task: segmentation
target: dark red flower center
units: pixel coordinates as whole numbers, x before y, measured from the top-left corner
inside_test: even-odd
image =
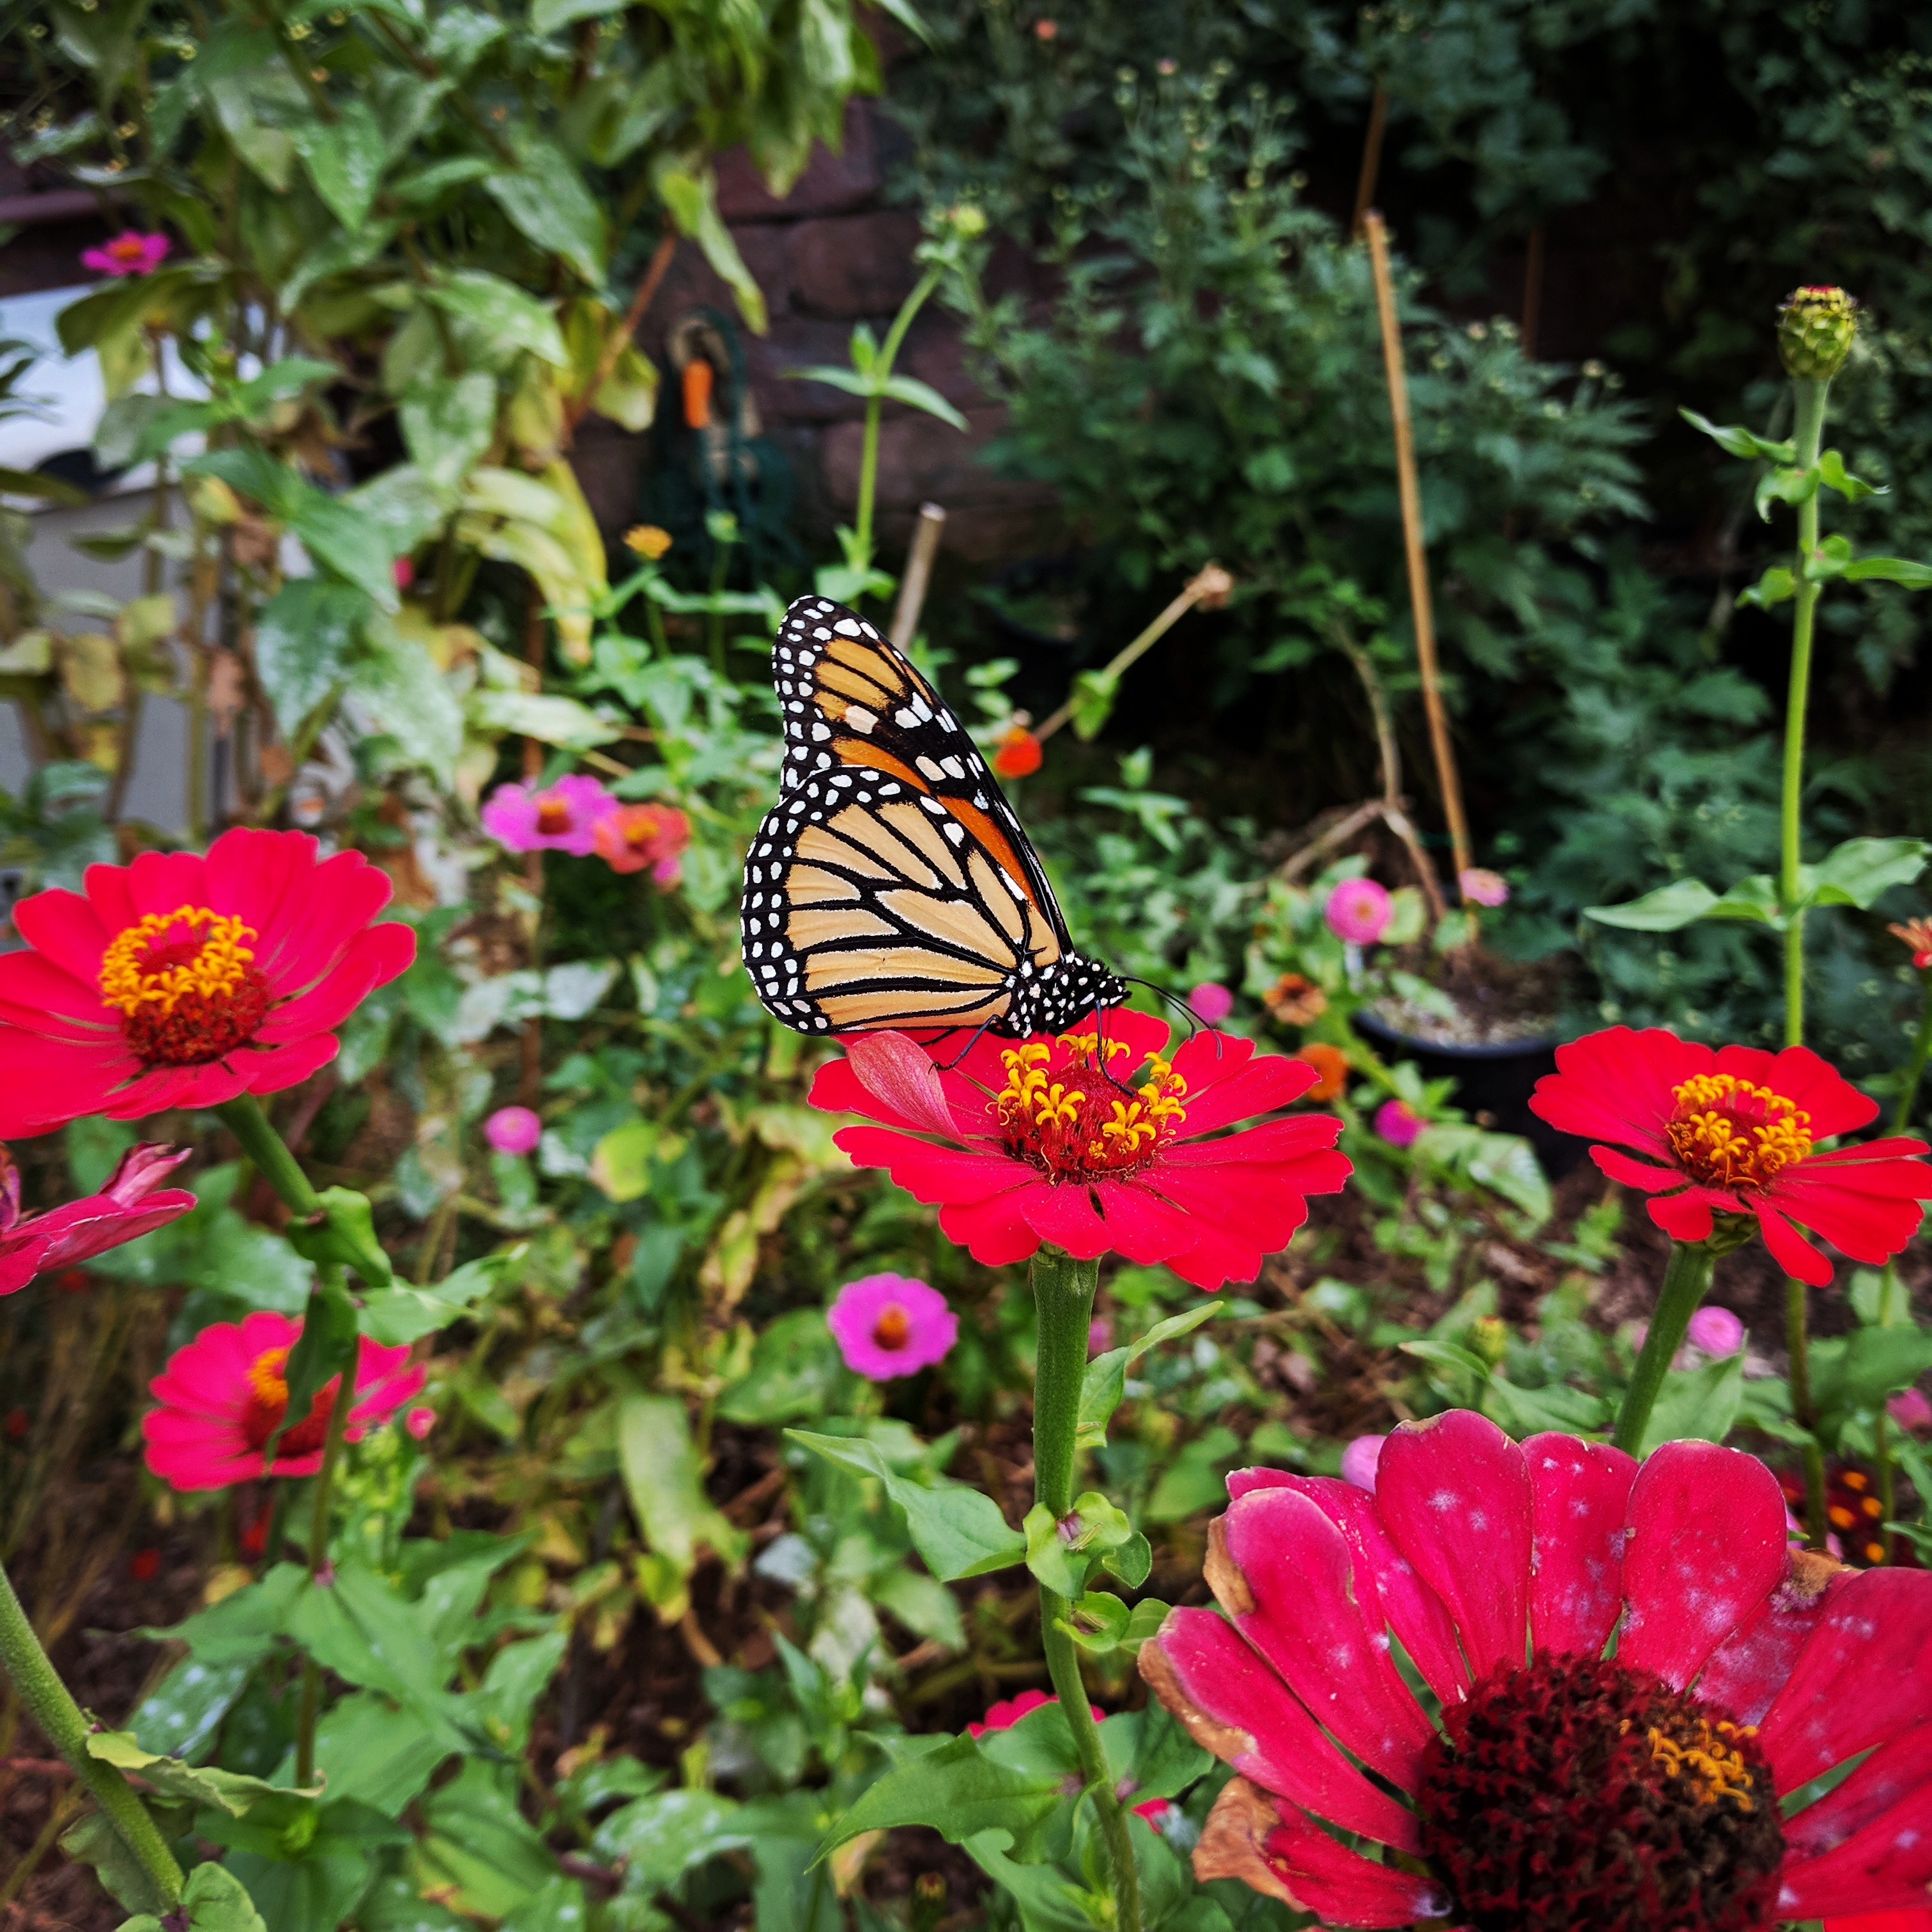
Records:
[[[1102,1065],[1102,1042],[1098,1034],[1061,1035],[1053,1047],[1035,1040],[1002,1053],[1008,1081],[994,1102],[1007,1154],[1037,1167],[1052,1180],[1085,1181],[1134,1172],[1147,1166],[1184,1121],[1186,1082],[1158,1056],[1147,1061],[1147,1079],[1136,1088],[1128,1088]],[[1124,1041],[1106,1041],[1105,1054],[1131,1071],[1133,1050]]]
[[[906,1346],[911,1336],[911,1323],[905,1308],[896,1303],[888,1304],[880,1310],[872,1332],[872,1340],[877,1346],[894,1352]]]
[[[258,935],[238,917],[185,904],[169,914],[150,914],[115,937],[104,951],[98,980],[104,1004],[122,1011],[124,1036],[131,1052],[146,1064],[188,1065],[211,1062],[252,1037],[272,1003],[272,994],[246,942]]]
[[[539,799],[536,808],[536,826],[539,835],[548,837],[562,836],[572,829],[573,815],[567,802],[553,798]]]
[[[289,1394],[285,1372],[289,1348],[280,1346],[258,1354],[248,1369],[248,1400],[242,1418],[243,1433],[250,1448],[260,1450],[280,1424],[287,1410]],[[329,1414],[336,1397],[340,1376],[332,1379],[314,1396],[308,1416],[288,1429],[278,1444],[277,1460],[309,1454],[323,1448]]]
[[[1736,1725],[1718,1708],[1674,1690],[1654,1673],[1586,1656],[1555,1654],[1492,1676],[1443,1715],[1446,1736],[1430,1744],[1418,1797],[1425,1853],[1454,1895],[1451,1923],[1493,1932],[1756,1932],[1772,1924],[1784,1844],[1771,1768],[1753,1727]]]
[[[1674,1088],[1675,1110],[1664,1131],[1677,1162],[1700,1184],[1727,1189],[1761,1187],[1811,1154],[1810,1115],[1787,1097],[1726,1072],[1697,1075]]]

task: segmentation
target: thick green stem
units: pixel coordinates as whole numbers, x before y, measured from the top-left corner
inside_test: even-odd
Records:
[[[1800,896],[1801,814],[1807,712],[1816,609],[1822,586],[1811,576],[1820,533],[1819,493],[1816,489],[1798,508],[1794,619],[1781,792],[1780,898],[1789,920],[1785,937],[1786,1043],[1802,1044],[1803,1035],[1803,916],[1797,905]],[[1795,451],[1796,466],[1808,470],[1818,461],[1825,419],[1828,380],[1793,379],[1796,405]]]
[[[244,1095],[214,1108],[259,1172],[263,1174],[291,1213],[308,1220],[324,1212],[324,1204],[251,1094]]]
[[[184,1884],[182,1872],[152,1815],[118,1770],[91,1755],[88,1749],[88,1722],[49,1660],[3,1568],[0,1569],[0,1663],[40,1728],[93,1796],[131,1855],[138,1861],[169,1907],[178,1904]]]
[[[1684,1339],[1690,1321],[1709,1288],[1714,1259],[1707,1244],[1674,1242],[1664,1282],[1618,1415],[1613,1440],[1616,1446],[1634,1455],[1640,1454],[1647,1425],[1666,1372]]]
[[[1928,1054],[1932,1052],[1932,976],[1921,975],[1928,993],[1893,1112],[1890,1130],[1895,1136],[1908,1132]],[[1875,1474],[1884,1520],[1889,1522],[1896,1515],[1896,1480],[1890,1442],[1890,1418],[1882,1402],[1876,1414],[1874,1429]],[[1878,1326],[1894,1327],[1898,1316],[1896,1258],[1886,1262],[1881,1279]],[[1887,1532],[1885,1544],[1888,1562],[1894,1556],[1894,1538]]]
[[[328,1422],[322,1464],[315,1479],[308,1558],[311,1577],[319,1575],[327,1564],[330,1497],[334,1473],[340,1456],[346,1428],[356,1396],[353,1362],[341,1375]],[[312,1654],[304,1658],[296,1744],[296,1784],[304,1789],[314,1783],[315,1733],[320,1709],[321,1672]]]
[[[1069,1515],[1072,1506],[1078,1418],[1099,1262],[1077,1260],[1057,1248],[1042,1246],[1032,1262],[1030,1277],[1036,1304],[1036,1357],[1034,1414],[1036,1499],[1058,1520]],[[1043,1588],[1040,1591],[1042,1643],[1054,1687],[1072,1733],[1086,1784],[1094,1802],[1114,1870],[1118,1932],[1139,1932],[1141,1919],[1138,1878],[1126,1811],[1116,1792],[1081,1674],[1076,1645],[1063,1626],[1071,1608],[1065,1598]]]

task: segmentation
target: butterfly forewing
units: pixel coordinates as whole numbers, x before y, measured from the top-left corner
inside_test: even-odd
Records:
[[[830,600],[806,596],[791,605],[774,648],[774,680],[784,715],[786,754],[780,800],[763,822],[748,856],[742,916],[746,961],[762,1002],[785,1024],[806,1032],[836,1033],[888,1028],[984,1028],[1018,1036],[1124,996],[1118,982],[1072,950],[1064,921],[1031,845],[970,739],[920,673],[866,621]]]

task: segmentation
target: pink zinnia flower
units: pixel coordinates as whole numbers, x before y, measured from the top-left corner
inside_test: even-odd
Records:
[[[434,1408],[427,1405],[420,1405],[408,1408],[404,1418],[404,1427],[411,1438],[418,1442],[425,1439],[433,1430],[437,1419],[436,1412]]]
[[[163,1178],[189,1156],[189,1150],[145,1143],[124,1153],[101,1192],[38,1214],[21,1216],[20,1173],[4,1148],[0,1148],[0,1294],[13,1294],[39,1274],[90,1258],[170,1222],[195,1207],[196,1197],[186,1190],[159,1188]]]
[[[617,802],[598,781],[580,774],[568,774],[549,787],[536,791],[518,782],[499,786],[481,811],[483,830],[507,849],[517,854],[553,848],[585,856],[595,849],[598,821],[617,808]]]
[[[597,821],[594,830],[594,849],[618,873],[628,874],[650,868],[653,880],[662,886],[675,884],[681,876],[681,854],[690,842],[690,822],[682,811],[670,806],[647,802],[616,806]]]
[[[1346,943],[1370,945],[1379,940],[1392,915],[1391,898],[1385,889],[1372,879],[1362,878],[1342,880],[1332,889],[1324,905],[1324,916],[1330,928]]]
[[[1224,985],[1208,981],[1196,986],[1187,995],[1187,1005],[1196,1017],[1210,1026],[1216,1025],[1232,1012],[1234,1004],[1234,994]]]
[[[1932,1198],[1932,1168],[1917,1158],[1928,1150],[1919,1140],[1894,1136],[1821,1151],[1819,1144],[1868,1124],[1880,1109],[1809,1048],[1792,1046],[1778,1053],[1732,1045],[1714,1050],[1662,1030],[1613,1027],[1556,1048],[1557,1072],[1538,1081],[1530,1107],[1558,1130],[1619,1144],[1592,1146],[1592,1158],[1610,1178],[1651,1194],[1650,1218],[1677,1241],[1700,1243],[1712,1234],[1714,1213],[1755,1216],[1772,1256],[1787,1274],[1815,1286],[1830,1283],[1832,1264],[1797,1231],[1799,1223],[1858,1261],[1878,1264],[1902,1250],[1922,1222],[1920,1201]]]
[[[1229,1129],[1288,1104],[1317,1080],[1316,1070],[1293,1059],[1256,1054],[1252,1041],[1211,1032],[1198,1034],[1162,1059],[1169,1028],[1153,1016],[1118,1008],[1084,1030],[1014,1044],[982,1037],[951,1067],[957,1048],[941,1042],[925,1048],[900,1033],[862,1034],[844,1040],[848,1057],[820,1069],[809,1097],[815,1107],[866,1114],[878,1124],[842,1128],[834,1140],[859,1166],[881,1167],[921,1202],[939,1205],[941,1230],[988,1266],[1022,1261],[1049,1240],[1083,1259],[1115,1251],[1142,1266],[1162,1263],[1202,1288],[1256,1277],[1264,1256],[1283,1248],[1306,1216],[1306,1194],[1338,1191],[1352,1168],[1334,1148],[1341,1124],[1330,1116],[1305,1114]]]
[[[484,1132],[487,1143],[496,1151],[512,1156],[524,1156],[532,1151],[540,1142],[543,1130],[541,1118],[532,1108],[514,1104],[496,1109],[484,1120]]]
[[[272,1466],[264,1470],[261,1451],[288,1409],[286,1362],[302,1329],[302,1321],[272,1312],[256,1312],[240,1323],[212,1324],[173,1354],[149,1388],[160,1406],[142,1418],[149,1469],[180,1491],[213,1489],[268,1474],[300,1478],[314,1474],[320,1466],[328,1419],[335,1400],[339,1378],[332,1379],[315,1396],[308,1414],[282,1435]],[[422,1389],[426,1371],[409,1365],[407,1345],[386,1348],[362,1336],[355,1386],[360,1397],[350,1413],[350,1430],[356,1432],[386,1421]]]
[[[1932,1402],[1921,1390],[1912,1387],[1892,1396],[1886,1403],[1887,1412],[1897,1426],[1915,1433],[1932,1426]]]
[[[1616,1448],[1547,1433],[1516,1444],[1484,1418],[1463,1410],[1398,1428],[1385,1442],[1373,1496],[1340,1481],[1253,1469],[1230,1477],[1231,1507],[1211,1527],[1206,1576],[1226,1613],[1179,1607],[1139,1654],[1143,1676],[1196,1738],[1233,1766],[1194,1855],[1199,1879],[1235,1877],[1332,1927],[1388,1928],[1429,1918],[1496,1932],[1756,1932],[1774,1922],[1922,1905],[1932,1862],[1932,1573],[1891,1568],[1856,1572],[1786,1545],[1778,1483],[1754,1458],[1703,1442],[1666,1443],[1641,1466]],[[1851,1776],[1788,1817],[1780,1804],[1827,1771],[1852,1763]],[[1396,1643],[1442,1706],[1432,1721],[1390,1655]]]
[[[1498,874],[1488,868],[1472,867],[1463,869],[1458,875],[1458,886],[1464,902],[1491,909],[1506,904],[1510,895],[1507,881]]]
[[[942,1360],[957,1337],[957,1318],[943,1294],[922,1281],[892,1274],[880,1274],[853,1280],[842,1288],[826,1313],[826,1322],[849,1369],[876,1382],[913,1374]]]
[[[1390,1098],[1378,1107],[1373,1118],[1373,1130],[1385,1142],[1404,1150],[1415,1143],[1427,1123],[1408,1103],[1398,1098]]]
[[[1034,1689],[1021,1692],[1012,1699],[998,1701],[987,1709],[982,1720],[968,1722],[968,1734],[976,1739],[988,1732],[1008,1730],[1034,1709],[1059,1704],[1059,1696]],[[1170,1800],[1158,1797],[1132,1806],[1134,1813],[1151,1823],[1168,1811]],[[1098,1706],[1088,1705],[1093,1720],[1097,1724],[1104,1721],[1106,1714]]]
[[[1713,1304],[1700,1307],[1690,1318],[1686,1338],[1690,1345],[1714,1359],[1728,1358],[1736,1354],[1743,1345],[1745,1329],[1740,1318],[1732,1311]]]
[[[80,258],[83,266],[115,278],[151,274],[171,251],[171,243],[164,234],[126,231],[113,237],[107,244],[84,250]]]
[[[1388,1438],[1382,1434],[1366,1434],[1352,1439],[1345,1448],[1340,1458],[1340,1472],[1342,1479],[1354,1486],[1372,1492],[1376,1486],[1376,1476],[1382,1448]]]
[[[217,839],[207,854],[143,852],[130,865],[88,867],[82,895],[56,889],[26,898],[14,908],[14,924],[28,949],[0,956],[0,1136],[36,1135],[90,1113],[134,1120],[173,1108],[205,1108],[296,1085],[336,1055],[338,1027],[370,992],[398,976],[415,958],[416,935],[406,925],[373,922],[393,892],[388,877],[357,853],[344,852],[320,861],[317,840],[306,833],[236,828]]]

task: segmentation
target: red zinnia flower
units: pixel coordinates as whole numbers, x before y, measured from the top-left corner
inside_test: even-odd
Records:
[[[190,1151],[148,1144],[136,1146],[124,1154],[101,1192],[38,1214],[20,1216],[19,1172],[4,1149],[0,1149],[0,1295],[25,1288],[38,1274],[94,1257],[172,1220],[196,1205],[194,1195],[183,1189],[160,1189],[160,1183],[188,1156]]]
[[[1196,1034],[1168,1061],[1160,1056],[1170,1031],[1165,1022],[1122,1008],[1106,1014],[1091,1030],[1012,1044],[982,1037],[952,1070],[934,1066],[944,1044],[926,1049],[899,1033],[864,1034],[846,1040],[847,1058],[820,1068],[809,1096],[812,1105],[882,1124],[842,1128],[834,1140],[860,1166],[881,1167],[920,1201],[939,1205],[941,1230],[988,1266],[1022,1260],[1048,1241],[1085,1260],[1112,1250],[1142,1265],[1162,1263],[1204,1288],[1256,1276],[1264,1255],[1282,1250],[1306,1216],[1306,1194],[1339,1191],[1352,1167],[1334,1148],[1340,1122],[1307,1113],[1223,1133],[1220,1130],[1287,1105],[1316,1081],[1316,1070],[1296,1060],[1256,1054],[1252,1041],[1210,1032]]]
[[[1043,746],[1040,739],[1025,727],[1016,724],[1010,727],[1001,736],[994,752],[992,764],[994,771],[1001,776],[1018,778],[1039,771],[1043,762]]]
[[[1231,1507],[1211,1526],[1205,1576],[1226,1612],[1179,1607],[1139,1654],[1143,1676],[1196,1739],[1233,1766],[1194,1855],[1198,1878],[1236,1877],[1334,1928],[1386,1928],[1429,1918],[1498,1932],[1760,1932],[1774,1923],[1922,1905],[1932,1862],[1932,1574],[1889,1568],[1856,1572],[1787,1545],[1778,1484],[1761,1462],[1706,1442],[1668,1442],[1641,1466],[1616,1448],[1548,1433],[1516,1444],[1486,1419],[1466,1410],[1396,1428],[1383,1446],[1373,1494],[1340,1481],[1256,1468],[1230,1477]],[[1852,1774],[1786,1816],[1782,1803],[1835,1767]],[[1433,1721],[1391,1654],[1396,1646],[1442,1708]]]
[[[681,854],[690,842],[690,824],[686,814],[676,807],[653,802],[617,806],[595,824],[593,836],[594,850],[617,872],[628,874],[650,867],[653,878],[661,886],[676,884],[681,876]]]
[[[1661,1030],[1616,1027],[1586,1036],[1556,1049],[1557,1072],[1540,1080],[1530,1106],[1559,1131],[1620,1143],[1652,1157],[1642,1162],[1612,1147],[1593,1145],[1591,1156],[1610,1178],[1650,1193],[1649,1215],[1673,1239],[1696,1244],[1712,1234],[1714,1212],[1754,1215],[1772,1256],[1788,1274],[1816,1286],[1830,1282],[1832,1264],[1792,1226],[1797,1222],[1857,1261],[1880,1264],[1905,1246],[1922,1218],[1918,1202],[1932,1198],[1932,1168],[1916,1158],[1928,1150],[1919,1140],[1894,1136],[1818,1152],[1818,1143],[1868,1124],[1880,1109],[1809,1048],[1793,1046],[1778,1053],[1732,1045],[1714,1050]]]
[[[36,1135],[90,1113],[132,1120],[176,1107],[207,1107],[295,1085],[335,1056],[337,1027],[370,992],[402,974],[415,957],[416,936],[405,925],[370,923],[392,895],[388,877],[356,853],[342,852],[318,863],[318,842],[306,833],[237,829],[222,835],[206,854],[143,853],[129,866],[93,865],[84,875],[85,896],[57,889],[23,899],[14,910],[14,926],[30,949],[0,956],[0,1136]]]
[[[149,1388],[160,1406],[142,1418],[149,1469],[180,1491],[212,1489],[268,1474],[296,1478],[314,1474],[320,1467],[328,1418],[337,1395],[340,1378],[332,1378],[314,1396],[309,1413],[281,1436],[273,1465],[264,1470],[261,1451],[286,1413],[289,1392],[285,1375],[288,1357],[302,1330],[302,1320],[271,1312],[256,1312],[240,1323],[213,1323],[174,1354]],[[427,1372],[408,1364],[409,1346],[380,1346],[361,1336],[355,1386],[360,1397],[350,1412],[348,1438],[388,1420],[422,1388]]]

